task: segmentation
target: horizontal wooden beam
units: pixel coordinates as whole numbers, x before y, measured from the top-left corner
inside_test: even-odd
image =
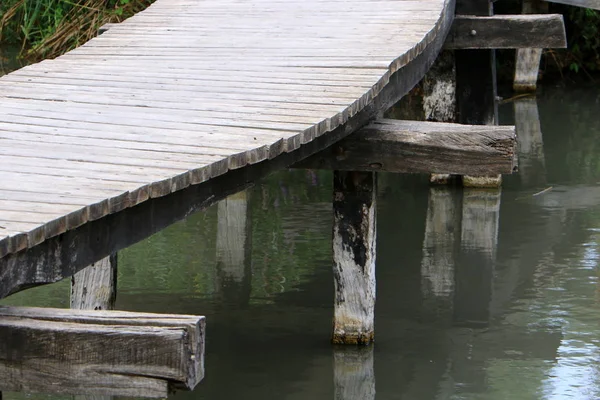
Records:
[[[393,120],[383,119],[374,122],[327,149],[294,165],[294,168],[343,170],[360,171],[380,171],[402,173],[427,173],[485,175],[508,174],[514,172],[515,132],[514,126],[478,126],[443,123]]]
[[[69,394],[85,394],[136,397],[157,397],[166,398],[170,388],[183,388],[192,389],[204,376],[205,317],[181,315],[166,315],[110,311],[93,311],[41,308],[0,307],[0,391],[18,391]]]
[[[563,17],[559,14],[529,14],[525,15],[498,15],[487,17],[457,15],[451,30],[446,40],[445,49],[500,49],[523,48],[566,48],[567,44]]]
[[[600,0],[545,0],[548,2],[563,4],[580,7],[593,9],[600,10]]]

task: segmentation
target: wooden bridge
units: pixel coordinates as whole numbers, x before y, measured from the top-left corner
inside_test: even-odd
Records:
[[[474,17],[455,18],[455,0],[225,0],[221,1],[159,0],[151,7],[63,56],[23,68],[0,79],[0,298],[40,284],[58,281],[247,186],[274,171],[292,166],[330,168],[338,170],[496,174],[513,171],[514,129],[408,124],[382,120],[351,136],[382,115],[424,77],[443,48],[481,48],[489,36],[477,41]],[[364,280],[364,287],[373,289],[368,305],[371,331],[357,328],[352,311],[336,299],[336,339],[362,344],[372,340],[372,311],[374,300],[374,247],[365,247],[359,256],[349,232],[365,226],[364,242],[374,244],[374,184],[372,172],[336,173],[334,248],[336,263],[352,259],[362,267],[363,277],[335,275],[338,287],[356,291],[354,279]],[[558,16],[513,17],[509,20],[515,30],[539,31],[540,21],[548,30],[520,39],[523,47],[532,43],[564,46],[564,28]],[[202,376],[199,343],[191,352],[195,357],[179,365],[186,370],[164,375],[191,388]],[[346,137],[347,149],[354,148],[353,159],[371,149],[374,137],[380,143],[370,158],[348,163],[348,154],[340,158],[340,147],[330,147]],[[39,310],[22,315],[47,321],[74,322],[84,317],[50,317]],[[182,329],[192,329],[201,342],[203,323],[182,319]],[[400,155],[420,158],[407,166],[387,161]],[[500,26],[508,20],[489,16],[485,23]],[[0,309],[3,318],[16,318],[18,311]],[[517,47],[513,42],[497,42],[487,47]],[[23,335],[30,335],[35,324],[27,323]],[[118,321],[134,321],[136,316],[124,315]],[[349,227],[339,222],[352,214]],[[170,320],[158,325],[172,327]],[[464,157],[465,162],[450,162]]]

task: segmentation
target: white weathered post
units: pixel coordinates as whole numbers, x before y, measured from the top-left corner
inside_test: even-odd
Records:
[[[70,303],[72,309],[93,310],[113,310],[115,305],[117,290],[117,253],[106,257],[73,275],[71,279],[71,290]]]
[[[334,383],[335,393],[334,398],[337,400],[375,400],[375,385],[374,362],[373,347],[336,347],[334,350]]]
[[[520,92],[535,91],[537,87],[537,83],[539,72],[539,66],[543,49],[539,48],[526,48],[524,49],[517,49],[516,54],[516,63],[514,80],[513,85],[513,89]],[[548,4],[540,0],[523,0],[523,14],[527,14],[544,13],[548,12]]]
[[[334,171],[333,210],[334,214],[333,229],[333,244],[335,299],[334,308],[333,334],[332,341],[336,344],[370,344],[374,339],[374,314],[376,283],[375,276],[376,240],[376,173],[368,172],[353,172]]]

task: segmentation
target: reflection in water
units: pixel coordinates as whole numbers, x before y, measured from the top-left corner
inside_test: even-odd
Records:
[[[331,265],[331,173],[293,170],[275,174],[247,192],[193,216],[120,253],[118,309],[208,315],[206,378],[193,393],[177,393],[174,397],[194,399],[306,399],[365,398],[394,399],[600,399],[599,365],[600,351],[600,288],[598,272],[600,233],[600,122],[597,111],[600,103],[595,90],[568,93],[553,90],[537,97],[541,123],[536,122],[533,102],[505,106],[505,123],[512,123],[514,112],[529,119],[517,123],[522,137],[527,127],[533,136],[521,145],[521,175],[506,177],[502,192],[463,191],[449,188],[429,188],[426,177],[380,175],[376,318],[377,342],[364,353],[340,352],[329,345],[333,292]],[[25,305],[68,306],[69,282],[33,289],[2,302]],[[22,393],[4,393],[4,399],[26,398]],[[551,185],[552,190],[532,196]]]

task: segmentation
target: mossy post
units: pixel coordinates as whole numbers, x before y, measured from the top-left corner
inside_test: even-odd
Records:
[[[370,344],[374,339],[374,312],[376,287],[375,272],[376,244],[376,173],[334,171],[333,216],[333,249],[335,297],[332,341],[336,344]]]

